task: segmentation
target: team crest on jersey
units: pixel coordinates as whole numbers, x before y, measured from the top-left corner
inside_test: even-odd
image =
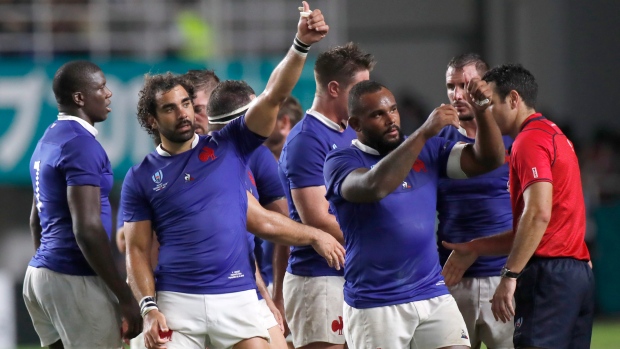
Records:
[[[415,172],[419,172],[424,171],[422,172],[427,172],[426,166],[425,165],[423,161],[418,158],[419,159],[416,159],[412,167],[412,168]]]
[[[152,179],[156,184],[156,186],[152,189],[155,191],[159,191],[163,189],[167,186],[167,181],[166,183],[162,183],[163,179],[163,174],[161,170],[159,170],[152,175]]]
[[[201,162],[205,162],[209,160],[214,160],[218,157],[215,155],[215,151],[211,148],[206,146],[202,148],[199,154],[199,158]]]
[[[161,170],[159,170],[152,176],[152,180],[157,184],[161,183],[163,179],[163,174]]]

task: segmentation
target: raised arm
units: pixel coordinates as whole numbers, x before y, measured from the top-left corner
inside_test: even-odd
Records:
[[[424,124],[409,137],[404,142],[375,165],[372,169],[360,168],[351,172],[344,180],[341,187],[342,196],[348,201],[352,202],[365,203],[379,201],[395,190],[405,179],[428,139],[436,135],[444,127],[448,125],[458,126],[458,115],[456,110],[452,105],[442,105],[432,112]]]
[[[467,177],[471,177],[491,171],[500,166],[504,163],[505,155],[505,149],[501,133],[488,107],[494,103],[500,101],[493,101],[493,92],[490,86],[483,80],[476,78],[470,80],[466,78],[468,93],[468,101],[473,108],[477,126],[477,131],[474,145],[468,145],[463,148],[460,160],[460,167]],[[488,99],[487,103],[480,103]]]
[[[67,198],[77,244],[91,267],[95,272],[106,284],[118,299],[122,315],[129,325],[128,330],[125,334],[125,338],[132,338],[139,334],[142,323],[137,302],[132,296],[129,287],[121,277],[112,260],[113,259],[107,234],[101,221],[101,203],[100,188],[93,186],[67,186]]]
[[[344,264],[344,259],[345,251],[341,244],[336,241],[331,235],[312,227],[300,224],[280,214],[264,209],[252,195],[248,193],[247,230],[257,236],[275,243],[299,246],[308,245],[312,245],[317,252],[326,259],[329,265],[339,270]]]
[[[42,228],[40,224],[40,219],[36,205],[36,197],[33,196],[33,204],[31,209],[30,220],[29,219],[31,235],[32,236],[35,249],[35,253],[40,246],[41,242],[41,238]]]
[[[269,79],[265,89],[256,99],[245,114],[245,122],[249,129],[255,133],[265,137],[269,136],[273,130],[281,103],[289,96],[300,77],[306,58],[306,54],[296,49],[292,46],[285,57],[278,65],[272,73]],[[303,44],[308,46],[320,41],[327,33],[330,27],[325,23],[323,15],[320,10],[314,9],[308,17],[300,17],[296,37]],[[304,1],[304,11],[309,11],[309,5]],[[301,49],[307,52],[307,48],[302,46]]]

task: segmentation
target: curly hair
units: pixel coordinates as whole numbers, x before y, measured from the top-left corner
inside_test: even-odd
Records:
[[[172,74],[171,72],[166,72],[168,73],[153,75],[145,74],[145,80],[144,85],[139,94],[139,99],[137,107],[137,116],[139,124],[156,140],[159,136],[158,131],[151,126],[149,122],[149,117],[151,116],[157,119],[156,106],[156,97],[158,93],[165,93],[171,90],[176,86],[182,86],[187,92],[190,98],[194,99],[194,87],[186,81],[182,76]]]

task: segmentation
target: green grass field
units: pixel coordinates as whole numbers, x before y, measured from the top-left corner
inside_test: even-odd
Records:
[[[618,348],[620,341],[620,320],[609,321],[603,320],[599,320],[595,322],[593,332],[593,336],[591,345],[591,349],[603,349]],[[40,348],[37,346],[21,346],[17,349],[35,349]],[[486,349],[485,345],[482,347]]]

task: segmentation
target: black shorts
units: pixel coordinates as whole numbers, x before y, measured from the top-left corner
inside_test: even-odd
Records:
[[[515,348],[532,347],[560,349],[565,348],[577,349],[590,348],[593,322],[594,306],[594,279],[592,271],[586,262],[568,258],[543,258],[533,257],[530,261],[517,281],[515,296],[516,307],[514,320],[515,330],[513,339]]]

